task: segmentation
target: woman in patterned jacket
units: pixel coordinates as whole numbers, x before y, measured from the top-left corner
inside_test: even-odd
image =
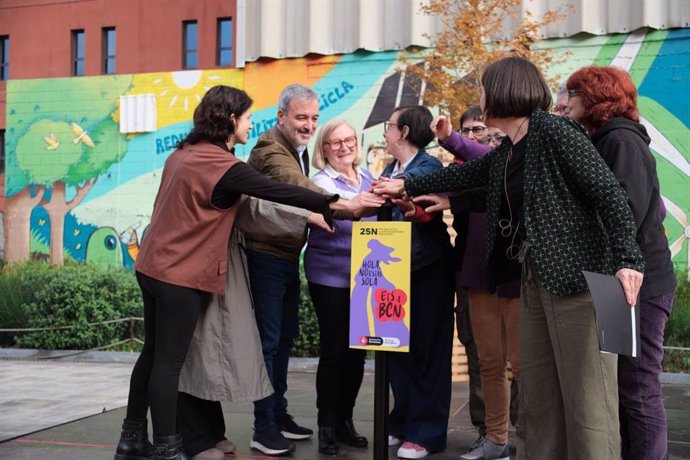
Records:
[[[413,179],[381,182],[374,187],[376,192],[385,195],[408,195],[436,202],[427,212],[447,207],[447,198],[420,195],[487,185],[487,273],[490,290],[517,271],[522,270],[522,293],[520,321],[522,359],[518,458],[542,459],[565,458],[620,459],[620,443],[618,430],[617,355],[600,353],[592,302],[582,270],[616,275],[622,284],[628,303],[634,304],[642,281],[643,259],[635,238],[635,224],[623,190],[590,141],[585,130],[577,123],[548,113],[552,100],[548,86],[536,66],[521,57],[509,57],[493,62],[481,76],[482,94],[480,102],[487,125],[501,129],[510,138],[484,157]]]

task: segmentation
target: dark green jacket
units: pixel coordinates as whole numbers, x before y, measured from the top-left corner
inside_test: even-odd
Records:
[[[529,246],[530,261],[544,287],[553,294],[560,296],[569,295],[588,290],[581,270],[612,274],[622,268],[630,268],[642,272],[645,264],[635,239],[636,231],[635,223],[624,193],[613,174],[593,146],[584,128],[565,117],[558,117],[536,110],[531,116],[528,130],[524,172],[524,218],[526,233],[524,240]],[[511,144],[506,141],[494,151],[481,158],[459,165],[455,164],[425,176],[407,180],[405,186],[407,193],[412,196],[430,193],[453,191],[484,185],[488,185],[487,204],[487,264],[490,290],[496,286],[493,252],[496,240],[501,199],[504,188],[504,169]]]

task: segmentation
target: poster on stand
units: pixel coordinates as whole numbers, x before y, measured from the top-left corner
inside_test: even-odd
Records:
[[[351,348],[381,351],[408,352],[410,339],[410,318],[411,228],[410,222],[354,222],[352,233],[351,286],[349,342]]]

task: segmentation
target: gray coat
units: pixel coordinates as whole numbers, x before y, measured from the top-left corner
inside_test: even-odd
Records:
[[[244,249],[244,238],[240,230],[233,230],[228,246],[228,269],[225,282],[225,295],[213,294],[207,306],[202,309],[180,377],[178,390],[206,400],[234,402],[243,402],[259,400],[274,393],[265,368],[261,344],[253,310]]]

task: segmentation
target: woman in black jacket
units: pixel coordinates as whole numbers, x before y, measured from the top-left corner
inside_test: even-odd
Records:
[[[667,458],[667,421],[661,394],[660,374],[662,369],[664,329],[670,314],[676,283],[669,247],[662,223],[665,212],[661,198],[655,160],[649,148],[650,138],[640,120],[636,102],[637,92],[631,77],[623,70],[615,67],[586,67],[575,72],[567,81],[569,116],[580,122],[590,131],[594,145],[627,194],[629,205],[633,213],[637,230],[636,238],[645,259],[645,278],[640,290],[640,314],[641,356],[637,358],[620,356],[618,363],[619,398],[623,460],[642,459],[651,460]]]
[[[446,207],[448,199],[419,195],[452,191],[487,185],[487,272],[490,290],[522,270],[522,289],[520,319],[521,350],[520,415],[518,430],[518,458],[543,459],[619,459],[618,397],[616,389],[616,355],[600,353],[592,302],[582,270],[617,275],[625,292],[628,303],[635,303],[643,275],[644,262],[635,238],[634,221],[623,190],[592,144],[583,128],[569,119],[547,113],[552,101],[550,90],[539,70],[526,59],[508,56],[491,64],[481,76],[482,94],[480,101],[487,125],[499,128],[509,136],[498,148],[481,158],[411,179],[382,181],[373,188],[376,193],[398,196],[404,192],[421,200],[445,201],[443,206],[429,206],[427,212]],[[500,447],[487,443],[483,458],[500,458]]]

